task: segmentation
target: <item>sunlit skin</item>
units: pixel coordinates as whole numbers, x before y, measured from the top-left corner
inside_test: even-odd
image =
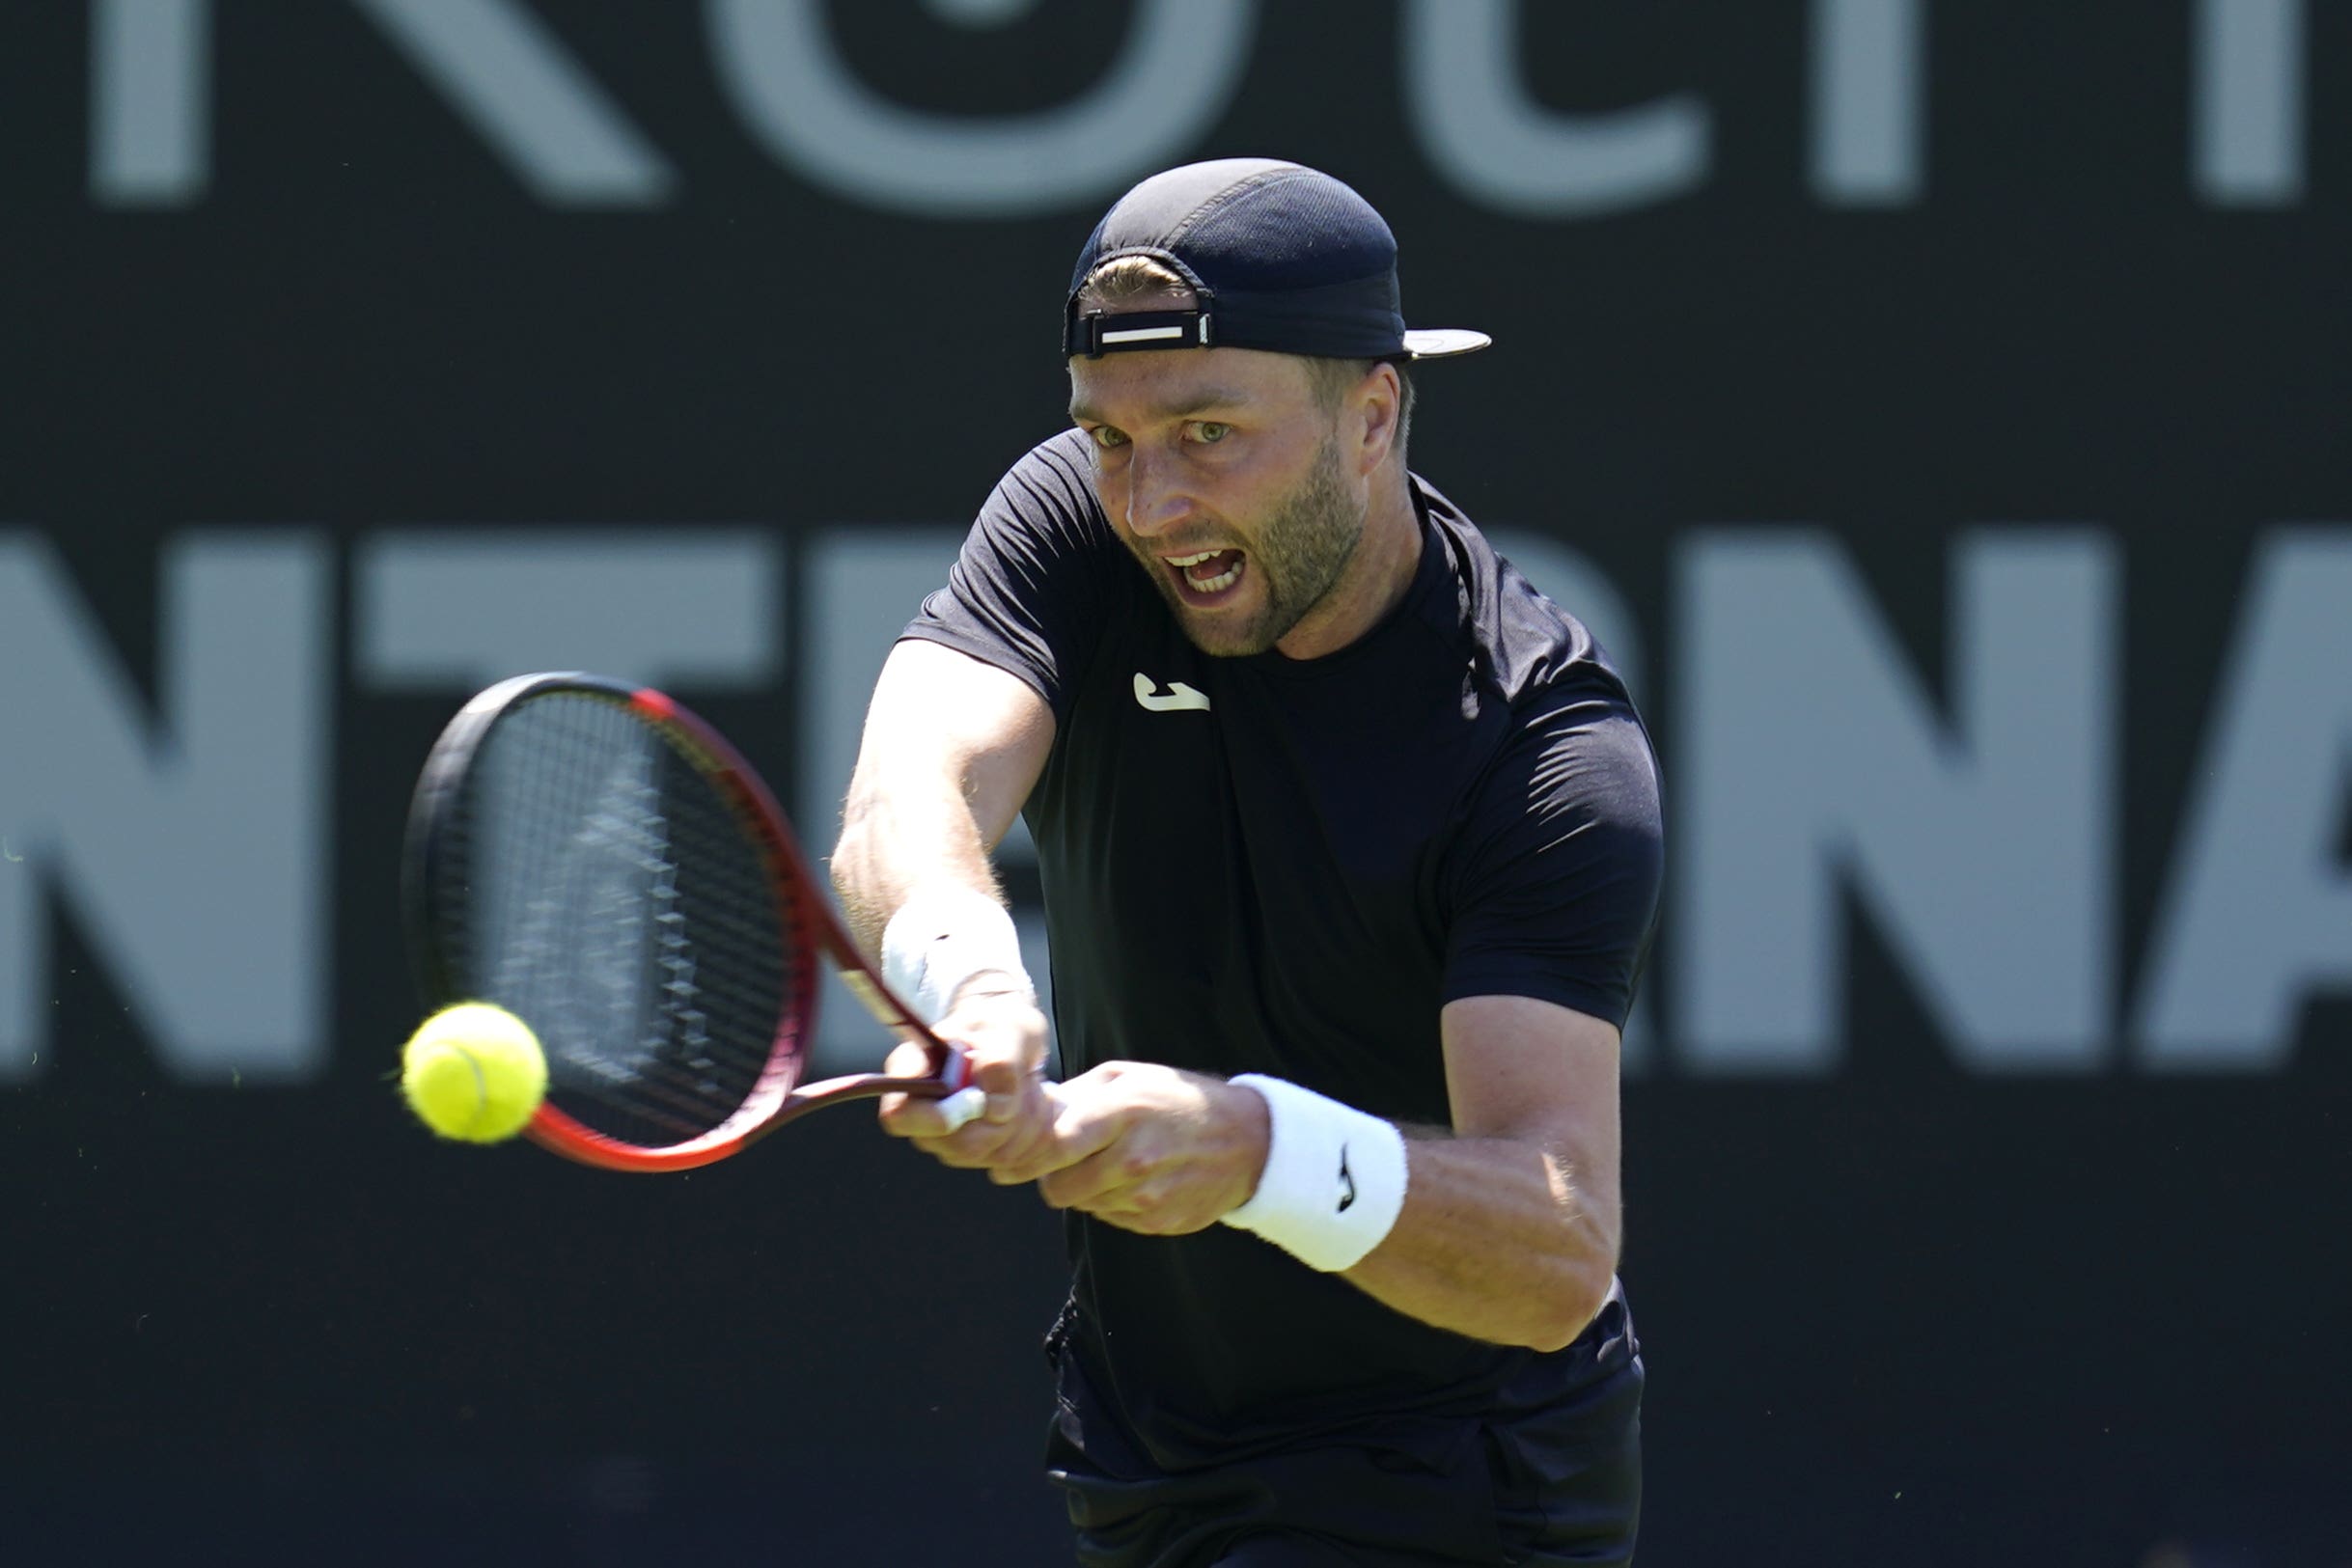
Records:
[[[1215,655],[1244,655],[1273,648],[1293,659],[1318,658],[1360,639],[1403,596],[1419,558],[1420,535],[1396,441],[1401,388],[1394,369],[1378,364],[1332,408],[1318,398],[1305,362],[1294,356],[1230,347],[1128,352],[1070,360],[1072,418],[1093,445],[1094,484],[1107,515],[1196,646]],[[1208,551],[1238,551],[1239,577],[1220,592],[1200,593],[1173,561]],[[1230,570],[1234,559],[1221,556],[1197,570]]]

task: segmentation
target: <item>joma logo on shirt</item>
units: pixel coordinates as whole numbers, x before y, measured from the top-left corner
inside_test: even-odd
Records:
[[[1206,695],[1181,681],[1171,681],[1167,693],[1158,692],[1154,680],[1139,671],[1134,677],[1133,689],[1137,702],[1147,710],[1158,712],[1188,710],[1209,710],[1210,702]]]

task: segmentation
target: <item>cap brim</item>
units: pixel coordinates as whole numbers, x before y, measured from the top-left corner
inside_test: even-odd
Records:
[[[1404,332],[1402,344],[1408,357],[1417,360],[1453,357],[1478,351],[1490,345],[1492,340],[1487,334],[1469,329],[1424,329]]]

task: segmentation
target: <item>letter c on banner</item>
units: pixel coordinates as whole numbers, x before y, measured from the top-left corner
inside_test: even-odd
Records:
[[[1668,200],[1702,187],[1709,174],[1711,117],[1704,101],[1689,92],[1605,113],[1572,115],[1550,112],[1530,96],[1523,78],[1519,22],[1521,0],[1407,0],[1400,29],[1406,105],[1430,159],[1457,187],[1493,209],[1527,219],[1589,218]]]
[[[1128,38],[1105,78],[1081,97],[1051,108],[991,121],[917,113],[867,91],[832,43],[820,0],[705,0],[707,31],[720,80],[741,117],[773,155],[814,182],[862,205],[918,217],[994,218],[1035,215],[1115,192],[1190,145],[1213,123],[1240,83],[1255,32],[1256,0],[1139,0]]]

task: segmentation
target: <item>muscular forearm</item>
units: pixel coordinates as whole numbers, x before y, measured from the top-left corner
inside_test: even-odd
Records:
[[[1403,1128],[1402,1201],[1382,1236],[1341,1272],[1359,1288],[1408,1316],[1479,1339],[1552,1350],[1571,1342],[1601,1309],[1617,1265],[1618,1209],[1612,1171],[1582,1181],[1569,1162],[1538,1142],[1508,1137],[1456,1137],[1439,1129]],[[1282,1193],[1288,1179],[1273,1175],[1273,1105],[1264,1088],[1151,1063],[1107,1062],[1059,1087],[1060,1111],[1052,1138],[987,1164],[1000,1183],[1038,1180],[1045,1200],[1147,1235],[1180,1235],[1223,1220],[1257,1232],[1306,1263],[1336,1237],[1303,1245],[1288,1199],[1256,1215],[1272,1181]],[[1377,1209],[1376,1138],[1348,1142],[1364,1186],[1356,1221]],[[1314,1149],[1316,1173],[1327,1171],[1314,1131],[1291,1119],[1292,1147]]]
[[[1404,1205],[1388,1236],[1343,1276],[1374,1298],[1410,1316],[1479,1339],[1555,1350],[1572,1341],[1597,1313],[1609,1291],[1617,1261],[1613,1207],[1601,1196],[1585,1192],[1563,1161],[1535,1144],[1504,1139],[1455,1139],[1439,1132],[1409,1132],[1409,1179]]]
[[[982,828],[962,794],[944,779],[927,787],[901,778],[888,791],[858,781],[845,807],[844,831],[829,866],[853,939],[868,955],[879,954],[885,924],[916,886],[950,882],[998,895]]]
[[[911,638],[894,648],[875,690],[831,869],[854,939],[869,955],[878,954],[887,922],[918,888],[958,886],[998,896],[987,855],[1014,820],[1038,777],[1052,742],[1053,719],[1044,701],[1013,676],[932,643]]]

